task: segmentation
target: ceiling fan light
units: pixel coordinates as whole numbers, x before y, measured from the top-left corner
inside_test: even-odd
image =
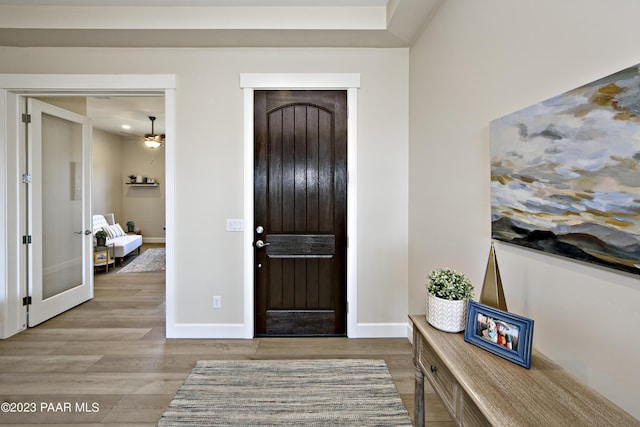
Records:
[[[146,146],[153,149],[156,148],[160,147],[162,144],[157,135],[156,136],[149,138],[151,137],[145,137],[145,141],[144,142]]]
[[[157,117],[150,116],[149,118],[152,124],[151,134],[145,134],[145,140],[144,142],[146,146],[153,149],[161,146],[164,142],[165,138],[165,134],[159,135],[154,134],[154,122]]]

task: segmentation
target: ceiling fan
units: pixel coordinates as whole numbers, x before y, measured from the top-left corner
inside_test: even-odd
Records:
[[[147,147],[154,149],[159,147],[163,145],[165,141],[165,134],[158,135],[154,134],[154,122],[157,118],[153,116],[148,116],[151,121],[151,134],[145,134],[145,140],[144,142]]]

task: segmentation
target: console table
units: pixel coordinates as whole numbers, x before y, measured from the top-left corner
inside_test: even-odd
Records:
[[[439,331],[428,324],[424,315],[409,315],[413,328],[413,357],[416,368],[415,393],[415,426],[424,426],[424,377],[426,377],[458,426],[610,426],[640,426],[640,422],[623,410],[575,378],[541,353],[534,349],[531,360],[531,369],[526,369],[464,341],[464,333],[453,334]]]

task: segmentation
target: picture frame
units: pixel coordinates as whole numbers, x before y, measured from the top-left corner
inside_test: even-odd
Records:
[[[638,214],[640,194],[640,174],[636,173],[637,155],[640,150],[640,119],[636,107],[640,102],[640,93],[637,82],[640,78],[640,63],[491,121],[489,131],[491,166],[491,235],[493,239],[573,260],[602,266],[633,274],[640,274],[636,242],[640,240],[640,218]]]
[[[104,264],[108,262],[108,250],[102,250],[104,251],[100,251],[94,252],[94,265],[99,265]]]
[[[530,369],[532,346],[534,321],[530,319],[469,300],[467,308],[467,322],[464,335],[464,340],[494,354],[526,368]]]

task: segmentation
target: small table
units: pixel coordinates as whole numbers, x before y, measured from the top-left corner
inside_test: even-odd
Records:
[[[490,353],[464,340],[464,334],[442,332],[429,325],[424,315],[409,315],[413,328],[413,357],[416,368],[415,393],[415,426],[424,426],[424,377],[428,380],[458,426],[464,426],[616,426],[640,426],[640,422],[623,410],[581,382],[541,353],[534,349],[531,360],[531,368],[527,369]]]
[[[114,246],[115,245],[111,244],[106,246],[98,246],[94,247],[94,253],[93,257],[94,265],[94,269],[96,267],[105,266],[106,272],[108,273],[109,266],[114,264],[113,253],[114,255]]]

